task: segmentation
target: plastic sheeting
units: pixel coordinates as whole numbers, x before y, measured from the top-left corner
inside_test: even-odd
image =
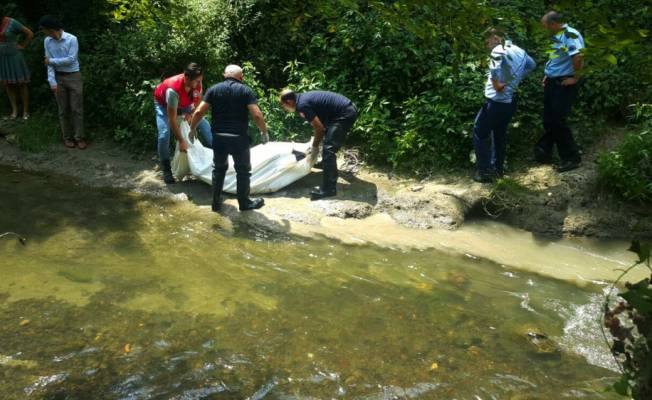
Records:
[[[312,165],[309,154],[306,158],[304,155],[312,143],[271,142],[251,147],[251,162],[252,166],[250,186],[251,194],[271,193],[279,190],[302,178],[310,173]],[[212,184],[213,160],[213,150],[202,145],[199,140],[189,141],[190,126],[186,121],[182,121],[180,125],[181,134],[188,144],[188,149],[186,153],[180,152],[178,142],[172,162],[172,172],[179,180],[188,175],[192,175],[209,184]],[[233,160],[230,155],[228,161],[229,165],[225,179],[223,191],[234,194],[236,193],[236,176],[233,164]]]

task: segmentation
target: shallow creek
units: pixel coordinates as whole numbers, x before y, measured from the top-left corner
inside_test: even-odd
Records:
[[[538,399],[569,398],[614,399],[619,397],[603,390],[618,376],[599,330],[600,307],[612,270],[631,263],[622,243],[595,243],[582,240],[547,242],[492,224],[475,223],[456,233],[420,232],[375,226],[384,220],[359,221],[358,229],[376,234],[359,241],[352,221],[325,220],[322,235],[313,227],[278,229],[282,221],[251,224],[245,218],[232,223],[200,207],[106,190],[89,189],[64,179],[0,168],[0,232],[16,231],[28,239],[25,247],[13,238],[0,239],[0,397],[4,399],[376,399]]]

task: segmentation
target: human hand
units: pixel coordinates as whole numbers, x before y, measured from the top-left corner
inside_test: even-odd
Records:
[[[269,131],[267,132],[260,132],[261,136],[261,140],[262,144],[267,144],[269,141]]]
[[[545,87],[547,83],[548,79],[547,75],[546,77],[545,75],[541,83],[543,87],[544,86]]]
[[[58,86],[54,85],[56,86],[51,86],[51,91],[54,92],[52,93],[56,95],[58,92]]]
[[[579,78],[573,77],[569,78],[566,78],[562,80],[561,85],[564,86],[571,86],[577,84]]]
[[[498,83],[500,84],[496,85],[496,88],[495,88],[497,92],[503,92],[506,86],[504,83]]]
[[[47,65],[45,66],[49,65],[49,59],[50,58],[46,57],[44,59],[44,65]]]
[[[179,148],[180,152],[187,152],[188,148],[188,143],[184,140],[180,140],[179,143]]]
[[[311,148],[310,155],[309,154],[310,160],[313,164],[314,163],[316,162],[319,152],[319,146],[314,146],[314,144]]]
[[[196,130],[193,130],[191,129],[188,134],[190,142],[194,143],[195,135]]]
[[[192,119],[192,114],[188,113],[189,114],[184,114],[183,117],[186,122],[190,123]]]

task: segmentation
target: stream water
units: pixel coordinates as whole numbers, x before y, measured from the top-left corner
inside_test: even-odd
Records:
[[[597,283],[581,287],[468,256],[457,256],[432,250],[392,250],[366,245],[348,245],[332,239],[306,239],[246,225],[231,227],[226,221],[204,209],[107,190],[91,190],[64,179],[0,168],[0,232],[16,231],[28,239],[25,246],[13,238],[0,239],[0,398],[7,399],[548,399],[570,398],[615,399],[619,396],[604,390],[618,377],[599,330],[600,307],[605,286]]]

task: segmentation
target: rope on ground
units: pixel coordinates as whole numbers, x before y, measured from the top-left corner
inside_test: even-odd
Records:
[[[14,232],[6,232],[1,234],[0,235],[0,239],[7,237],[13,236],[17,238],[22,245],[26,245],[26,238],[25,238]]]
[[[343,151],[344,164],[338,169],[343,172],[353,175],[357,174],[364,163],[365,162],[361,161],[360,152],[358,148],[353,148]]]

